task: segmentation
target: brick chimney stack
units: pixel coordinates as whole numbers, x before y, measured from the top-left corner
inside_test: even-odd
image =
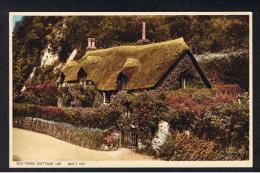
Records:
[[[95,42],[95,38],[88,38],[88,45],[86,49],[87,50],[92,50],[96,49]]]

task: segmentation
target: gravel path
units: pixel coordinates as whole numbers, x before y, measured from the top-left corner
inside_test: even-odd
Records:
[[[13,155],[15,161],[20,160],[58,160],[62,161],[67,160],[80,160],[84,161],[93,160],[152,160],[152,158],[148,156],[139,154],[129,149],[121,148],[115,151],[103,151],[93,150],[75,145],[55,138],[50,136],[34,132],[21,129],[13,128]]]

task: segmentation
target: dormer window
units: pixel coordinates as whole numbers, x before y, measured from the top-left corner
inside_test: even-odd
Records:
[[[87,74],[83,69],[84,68],[80,68],[79,73],[78,71],[77,78],[80,80],[84,79],[83,80],[86,78]]]
[[[125,90],[125,89],[127,82],[127,77],[121,73],[120,73],[117,79],[118,83],[118,88],[121,92],[121,90]]]

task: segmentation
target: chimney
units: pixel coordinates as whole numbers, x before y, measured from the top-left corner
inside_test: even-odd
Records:
[[[93,39],[89,38],[88,39],[88,44],[87,49],[90,49],[92,47],[91,40]]]
[[[146,30],[145,29],[145,22],[143,22],[142,25],[142,40],[146,39],[145,34]]]
[[[96,49],[95,44],[95,38],[92,38],[91,41],[91,47],[92,49]]]
[[[144,21],[142,24],[142,38],[137,41],[137,44],[142,45],[150,43],[150,40],[146,39],[146,25]]]

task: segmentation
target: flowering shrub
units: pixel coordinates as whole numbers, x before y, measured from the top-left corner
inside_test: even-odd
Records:
[[[232,90],[226,89],[215,91],[206,90],[208,91],[199,90],[187,92],[181,91],[173,93],[170,93],[166,99],[166,103],[170,106],[171,110],[170,122],[172,129],[180,131],[187,130],[191,130],[197,135],[204,138],[210,139],[214,139],[224,146],[230,145],[230,144],[239,146],[248,142],[248,138],[249,130],[248,132],[249,120],[249,110],[248,95],[247,93],[239,94],[232,94],[232,92],[238,92],[233,90]]]
[[[33,104],[46,105],[55,106],[57,105],[58,97],[58,92],[57,87],[54,83],[50,82],[45,82],[47,83],[35,85],[31,85],[26,87],[27,89],[20,95],[18,100],[16,101],[21,103],[21,102]]]
[[[103,133],[104,137],[103,141],[104,141],[103,143],[111,149],[116,148],[119,146],[117,145],[119,141],[119,134],[113,131],[114,130],[109,130]]]
[[[223,103],[230,103],[235,100],[238,96],[234,94],[230,94],[230,91],[228,92],[221,88],[223,90],[222,91],[215,89],[211,90],[207,89],[191,89],[181,90],[173,92],[168,93],[166,100],[166,104],[174,110],[183,112],[190,111],[200,116],[204,115],[206,113],[209,108],[216,106],[216,104]]]
[[[226,83],[226,85],[222,84],[216,84],[215,86],[217,90],[221,93],[232,95],[238,95],[243,93],[243,90],[239,85],[235,84],[231,84],[227,85]]]
[[[178,133],[171,136],[169,136],[166,143],[160,148],[159,153],[157,156],[165,160],[175,160],[179,161],[180,160],[182,161],[187,160],[191,161],[192,160],[211,160],[214,153],[214,152],[216,145],[213,141],[209,141],[201,139],[193,135],[189,135],[189,136],[184,133]]]
[[[188,135],[184,133],[176,133],[171,136],[168,137],[166,142],[160,149],[156,156],[161,158],[162,159],[167,160],[182,161],[213,160],[247,160],[249,157],[249,152],[248,148],[242,145],[243,146],[238,147],[230,146],[226,148],[223,148],[219,147],[217,142],[213,140],[208,140],[202,139],[194,135],[195,134]]]

